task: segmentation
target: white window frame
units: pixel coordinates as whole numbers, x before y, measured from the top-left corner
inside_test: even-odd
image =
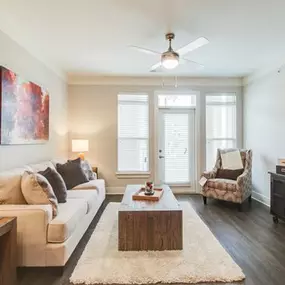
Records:
[[[119,92],[117,95],[117,146],[117,163],[116,167],[117,171],[116,172],[116,176],[121,179],[134,178],[147,178],[151,175],[150,168],[150,97],[148,93],[136,92]],[[119,171],[118,167],[119,165],[119,136],[118,112],[119,101],[119,95],[146,95],[148,98],[148,102],[147,107],[148,105],[148,136],[147,140],[148,158],[148,170],[146,171]],[[138,104],[140,102],[134,101],[134,103]],[[129,138],[131,139],[135,139],[135,138]],[[137,138],[136,139],[140,139],[141,138]],[[132,101],[127,101],[130,102]]]

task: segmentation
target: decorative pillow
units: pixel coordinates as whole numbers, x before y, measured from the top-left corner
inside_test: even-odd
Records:
[[[67,194],[67,189],[64,181],[60,174],[54,169],[53,169],[49,167],[43,171],[39,171],[38,173],[45,177],[51,185],[55,195],[59,203],[64,203],[66,202]]]
[[[43,176],[37,173],[29,172],[31,171],[25,171],[22,177],[21,183],[21,187],[23,195],[28,204],[35,205],[44,204],[48,204],[52,205],[53,215],[54,218],[57,215],[58,211],[58,202],[52,188],[47,179]]]
[[[217,173],[216,178],[220,178],[233,180],[237,180],[238,176],[240,176],[244,171],[244,169],[238,169],[234,170],[226,169],[218,169]]]
[[[81,184],[85,183],[89,181],[86,176],[81,166],[80,159],[79,157],[79,163],[74,162],[76,161],[70,162],[68,162],[64,164],[56,164],[56,166],[57,170],[62,177],[65,183],[68,190],[69,190],[80,184]]]
[[[79,158],[72,160],[68,160],[68,162],[77,163],[81,162],[81,166],[88,180],[93,180],[95,179],[95,175],[93,171],[91,166],[87,160],[83,160],[80,158]]]
[[[240,153],[237,149],[236,151],[226,152],[225,153],[221,152],[222,168],[225,169],[232,169],[230,170],[242,169],[243,167],[243,165]]]
[[[95,176],[91,166],[87,160],[82,160],[81,163],[82,168],[84,172],[88,179],[89,180],[94,180],[95,178]]]

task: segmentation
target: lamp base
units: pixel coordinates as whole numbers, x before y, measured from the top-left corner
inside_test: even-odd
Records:
[[[78,156],[79,158],[80,156],[81,160],[85,160],[85,157],[83,152],[81,153],[79,153]]]

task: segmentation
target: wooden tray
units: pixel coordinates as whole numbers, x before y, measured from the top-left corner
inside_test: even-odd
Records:
[[[154,188],[155,193],[152,195],[146,195],[145,196],[144,191],[146,189],[142,188],[133,194],[132,198],[133,200],[144,201],[159,201],[163,193],[163,189],[161,188]]]

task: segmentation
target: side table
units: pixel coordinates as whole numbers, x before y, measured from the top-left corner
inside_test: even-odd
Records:
[[[98,167],[94,166],[93,165],[92,170],[95,174],[96,172],[97,178],[98,180]]]
[[[17,285],[17,259],[16,255],[17,239],[17,217],[0,217],[0,285]]]

